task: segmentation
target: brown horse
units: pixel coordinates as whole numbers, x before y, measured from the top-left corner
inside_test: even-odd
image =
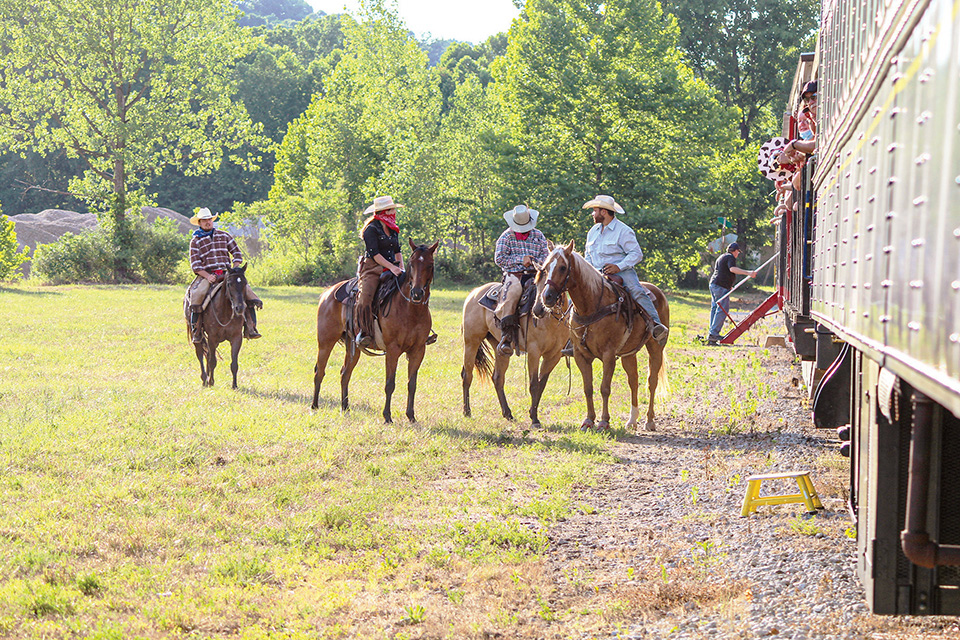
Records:
[[[620,357],[631,391],[631,413],[627,428],[636,428],[639,414],[637,351],[645,346],[649,355],[649,399],[646,430],[655,431],[654,400],[659,381],[667,387],[664,349],[652,338],[652,329],[639,313],[623,308],[620,296],[611,283],[576,251],[572,240],[567,246],[555,248],[549,255],[537,277],[538,300],[533,313],[543,314],[557,305],[565,291],[569,294],[573,307],[569,322],[570,336],[574,346],[574,357],[582,376],[588,413],[581,428],[593,428],[596,415],[593,398],[593,380],[592,361],[597,357],[604,364],[601,385],[602,413],[597,428],[609,429],[608,402],[616,360]],[[651,292],[662,324],[669,326],[669,308],[662,290],[649,283],[641,283]]]
[[[462,332],[464,342],[463,365],[461,374],[463,385],[463,411],[465,416],[471,416],[469,393],[475,367],[482,377],[490,376],[497,394],[503,417],[514,420],[504,392],[504,380],[510,357],[497,354],[492,369],[490,359],[494,346],[499,341],[501,332],[496,325],[494,312],[478,303],[497,283],[487,283],[472,290],[465,301],[463,309]],[[520,320],[519,347],[526,352],[531,403],[529,414],[533,428],[539,428],[538,407],[549,376],[561,357],[561,350],[568,338],[569,332],[563,317],[566,307],[566,303],[560,303],[556,312],[539,319],[529,317]]]
[[[439,243],[417,246],[410,240],[411,252],[406,280],[391,302],[388,312],[381,314],[379,321],[386,358],[385,404],[382,415],[386,423],[391,423],[391,399],[394,391],[397,366],[400,355],[406,352],[408,359],[408,375],[406,415],[411,422],[415,422],[414,403],[418,371],[424,356],[426,343],[431,331],[432,319],[428,304],[434,271],[434,255]],[[317,320],[318,354],[315,368],[314,389],[312,408],[318,408],[319,392],[329,357],[338,341],[343,341],[347,349],[341,374],[341,406],[344,411],[349,410],[348,385],[362,350],[347,342],[345,307],[333,295],[342,282],[322,293],[319,301]]]
[[[201,379],[204,386],[214,386],[214,373],[217,363],[217,347],[222,342],[229,341],[231,345],[231,356],[232,388],[237,389],[238,356],[242,345],[246,305],[244,294],[247,283],[245,276],[246,265],[236,268],[228,268],[221,287],[214,295],[201,315],[204,336],[200,343],[194,343],[201,370]],[[189,318],[189,297],[184,300],[185,316]],[[187,331],[192,341],[189,319],[187,319]],[[205,368],[204,363],[205,356],[207,363]]]

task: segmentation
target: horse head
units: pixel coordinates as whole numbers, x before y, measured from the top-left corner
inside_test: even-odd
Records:
[[[566,290],[573,263],[574,242],[571,240],[567,246],[556,246],[550,253],[538,271],[536,278],[536,284],[538,293],[536,303],[532,311],[536,317],[541,318],[546,315],[547,310],[552,310],[561,299],[563,294]]]
[[[232,312],[234,316],[243,316],[246,309],[246,302],[244,296],[247,283],[245,272],[247,265],[245,264],[241,267],[233,268],[229,268],[225,277],[224,287],[231,305]]]
[[[408,278],[410,283],[410,301],[419,304],[425,304],[429,298],[430,287],[434,274],[434,254],[439,244],[439,240],[430,246],[422,245],[416,245],[412,240],[408,239],[412,252],[409,262]]]

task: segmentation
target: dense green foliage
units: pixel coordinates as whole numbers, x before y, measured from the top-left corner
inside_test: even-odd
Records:
[[[30,260],[27,248],[19,249],[15,229],[15,223],[6,216],[0,216],[0,281],[18,279],[18,270],[21,265]]]
[[[33,257],[32,276],[48,284],[58,284],[79,282],[98,283],[109,283],[114,281],[117,248],[109,232],[103,226],[93,230],[78,234],[65,234],[57,242],[38,246]],[[189,246],[189,238],[180,233],[173,221],[159,219],[152,225],[146,223],[139,216],[130,221],[135,241],[132,245],[128,259],[130,271],[128,279],[141,282],[168,283],[180,281],[183,275],[180,265]]]
[[[238,152],[244,144],[261,145],[261,139],[241,104],[233,101],[232,65],[255,47],[255,41],[236,24],[237,13],[228,0],[144,0],[134,3],[118,3],[111,0],[75,0],[22,3],[15,0],[0,0],[0,41],[7,64],[0,68],[0,142],[18,153],[30,150],[43,154],[60,151],[85,163],[85,172],[70,181],[70,191],[93,203],[108,204],[106,228],[117,248],[117,275],[129,278],[132,228],[125,218],[127,196],[168,165],[181,166],[188,173],[200,175],[218,167],[224,158],[250,165],[254,159]]]
[[[306,17],[312,13],[312,7],[304,0],[235,0],[235,4],[244,14],[238,23],[242,26],[256,26],[288,22],[296,22]]]

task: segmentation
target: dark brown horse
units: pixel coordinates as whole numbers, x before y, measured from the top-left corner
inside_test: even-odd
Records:
[[[232,388],[237,389],[238,356],[242,345],[246,305],[244,294],[247,283],[245,276],[246,265],[236,268],[228,268],[221,287],[214,295],[201,315],[204,336],[200,343],[194,343],[201,370],[201,379],[204,386],[214,386],[214,373],[217,363],[216,349],[221,342],[228,341],[231,345],[231,370],[233,378]],[[184,300],[185,315],[189,318],[189,299]],[[188,335],[192,337],[188,318],[187,323]],[[203,364],[206,357],[206,368]]]
[[[391,423],[391,399],[394,391],[397,366],[400,355],[406,353],[408,358],[408,375],[406,415],[411,422],[415,422],[414,403],[418,371],[424,356],[426,343],[431,331],[432,319],[428,304],[431,284],[434,273],[434,255],[439,243],[417,246],[411,241],[412,254],[407,264],[407,278],[390,304],[388,311],[379,318],[386,369],[385,398],[383,416],[386,423]],[[346,348],[345,360],[341,373],[341,406],[344,411],[349,409],[348,385],[353,371],[359,359],[361,350],[347,343],[345,308],[334,295],[341,282],[323,292],[319,300],[317,322],[318,350],[314,381],[313,409],[318,408],[319,392],[329,357],[338,341],[344,341]]]
[[[610,428],[608,402],[616,360],[620,357],[631,391],[631,413],[627,428],[636,428],[639,414],[637,351],[646,346],[649,357],[647,431],[655,430],[654,400],[659,381],[667,386],[664,350],[652,337],[652,329],[639,313],[622,307],[620,295],[603,275],[575,251],[572,240],[566,247],[557,247],[549,255],[537,277],[539,296],[533,313],[543,314],[557,305],[565,291],[569,294],[573,307],[569,322],[570,337],[574,346],[574,357],[582,376],[588,414],[582,424],[582,428],[593,428],[596,415],[594,406],[592,361],[599,357],[603,366],[601,386],[602,412],[597,428]],[[655,306],[663,324],[669,327],[669,310],[666,298],[660,289],[649,283],[642,283],[653,295]]]
[[[496,391],[502,414],[506,419],[514,420],[504,392],[504,380],[510,357],[497,354],[491,368],[492,347],[500,338],[500,330],[496,323],[493,311],[477,303],[498,283],[487,283],[471,291],[463,306],[462,332],[464,343],[462,376],[463,390],[463,411],[465,416],[470,416],[471,411],[469,393],[475,367],[481,376],[490,376]],[[561,351],[568,338],[569,332],[562,315],[566,308],[566,304],[560,304],[557,311],[539,319],[528,317],[520,320],[519,347],[526,352],[531,403],[529,414],[533,428],[539,428],[538,407],[549,376],[561,357]]]

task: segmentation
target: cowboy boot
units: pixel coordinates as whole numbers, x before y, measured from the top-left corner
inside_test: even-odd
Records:
[[[200,344],[203,340],[203,332],[200,308],[197,304],[190,307],[190,318],[189,320],[193,344]]]
[[[516,332],[519,328],[518,320],[515,314],[511,314],[501,319],[501,339],[497,346],[497,354],[510,357],[515,352],[511,343],[516,341]]]
[[[669,328],[660,323],[655,323],[652,332],[652,336],[657,343],[662,347],[666,344],[669,333]]]
[[[243,333],[245,338],[250,339],[256,339],[262,337],[257,328],[256,308],[252,303],[248,303],[247,307]]]

